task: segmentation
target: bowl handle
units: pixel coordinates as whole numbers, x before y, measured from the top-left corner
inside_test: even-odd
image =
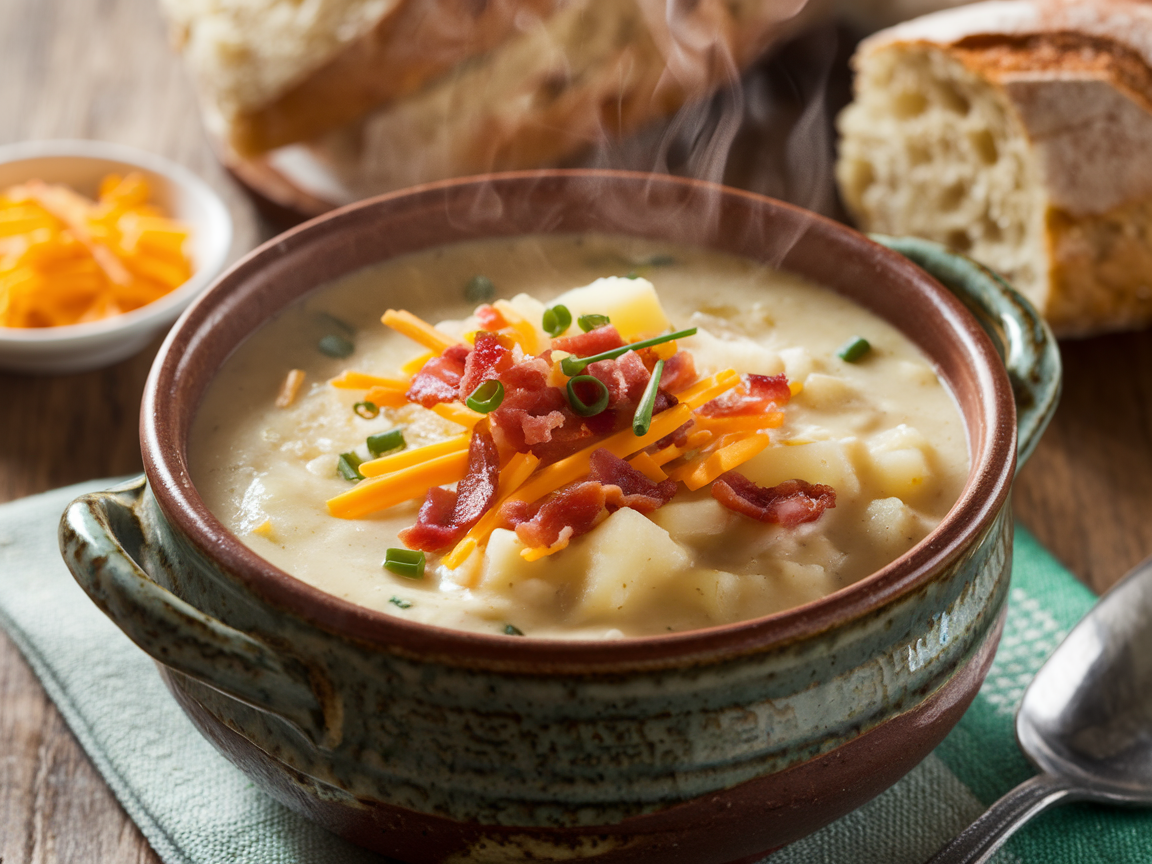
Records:
[[[973,260],[949,251],[943,245],[917,238],[870,235],[873,240],[900,253],[927,271],[960,299],[989,335],[1005,364],[1016,401],[1018,438],[1017,471],[1033,451],[1055,410],[1061,389],[1061,360],[1055,337],[1034,307],[999,275]]]
[[[140,511],[146,484],[143,476],[113,489],[82,496],[71,503],[61,518],[59,537],[61,552],[72,574],[91,599],[137,645],[157,661],[253,707],[280,717],[318,746],[329,746],[323,707],[309,683],[310,675],[301,662],[284,658],[262,642],[207,615],[155,582],[136,561],[154,540]]]

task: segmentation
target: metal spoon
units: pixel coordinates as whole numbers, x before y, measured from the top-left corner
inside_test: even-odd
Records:
[[[1152,805],[1152,561],[1150,557],[1131,571],[1098,602],[1050,656],[1026,690],[1016,718],[1016,736],[1023,751],[1042,772],[1002,796],[981,817],[931,859],[927,864],[980,864],[988,859],[1024,822],[1055,804],[1084,799],[1126,805]]]

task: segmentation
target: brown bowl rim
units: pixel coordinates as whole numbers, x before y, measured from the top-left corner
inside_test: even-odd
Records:
[[[960,301],[926,272],[907,259],[849,227],[786,202],[706,181],[638,172],[597,169],[548,169],[487,174],[426,184],[367,199],[326,213],[272,238],[238,261],[203,293],[170,331],[151,369],[142,403],[140,433],[145,473],[161,511],[199,553],[209,558],[265,603],[331,633],[386,650],[462,666],[526,672],[615,672],[717,661],[785,646],[863,617],[920,588],[958,557],[990,525],[1007,500],[1016,462],[1015,403],[1003,364],[988,336]],[[790,212],[876,260],[878,266],[903,270],[969,350],[968,360],[981,380],[981,393],[988,420],[982,442],[973,441],[970,417],[964,416],[970,455],[969,477],[956,503],[928,536],[905,554],[861,580],[813,602],[767,616],[699,630],[612,640],[562,640],[470,632],[417,623],[351,603],[296,579],[250,550],[208,510],[192,482],[187,465],[186,434],[170,415],[176,400],[157,396],[177,392],[174,383],[183,374],[197,374],[185,358],[198,330],[227,312],[230,289],[251,274],[267,256],[313,241],[325,232],[338,231],[342,222],[395,201],[491,184],[567,179],[679,184],[692,193],[736,196]],[[194,408],[184,426],[191,427]]]

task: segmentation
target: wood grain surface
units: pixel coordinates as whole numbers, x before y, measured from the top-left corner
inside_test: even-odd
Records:
[[[236,222],[234,258],[271,234],[243,195],[218,166],[199,123],[192,92],[181,66],[168,48],[155,0],[3,0],[0,4],[0,143],[42,138],[81,137],[117,141],[161,153],[195,170],[223,194]],[[1018,480],[1014,501],[1018,516],[1081,580],[1101,591],[1152,550],[1152,331],[1066,343],[1062,347],[1066,371],[1065,395],[1054,423]],[[12,643],[0,633],[0,864],[98,864],[159,861],[95,772]],[[43,378],[0,373],[0,502],[90,478],[128,473],[140,469],[137,435],[138,402],[158,341],[141,354],[110,369],[74,376]],[[771,176],[754,133],[737,139],[736,151],[745,161],[727,176],[751,187],[829,207],[827,179],[810,182]],[[817,153],[816,165],[825,170],[826,158]],[[773,126],[760,116],[761,134]]]

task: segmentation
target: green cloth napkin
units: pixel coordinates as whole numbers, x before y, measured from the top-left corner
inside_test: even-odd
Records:
[[[0,506],[0,623],[21,649],[88,755],[161,858],[171,864],[357,864],[384,860],[352,846],[305,821],[262,794],[196,732],[164,688],[149,659],[93,606],[65,569],[57,550],[56,532],[59,516],[73,497],[115,484],[109,480],[80,484]],[[1064,635],[1094,601],[1094,596],[1051,558],[1025,530],[1018,528],[1007,626],[995,663],[972,708],[940,747],[892,789],[836,823],[772,856],[770,864],[918,864],[981,813],[987,804],[1034,772],[1014,744],[1013,715],[1027,682]],[[1152,859],[1152,813],[1087,805],[1066,805],[1041,816],[1015,836],[994,860],[1000,864],[1083,864],[1090,862],[1146,862]]]

